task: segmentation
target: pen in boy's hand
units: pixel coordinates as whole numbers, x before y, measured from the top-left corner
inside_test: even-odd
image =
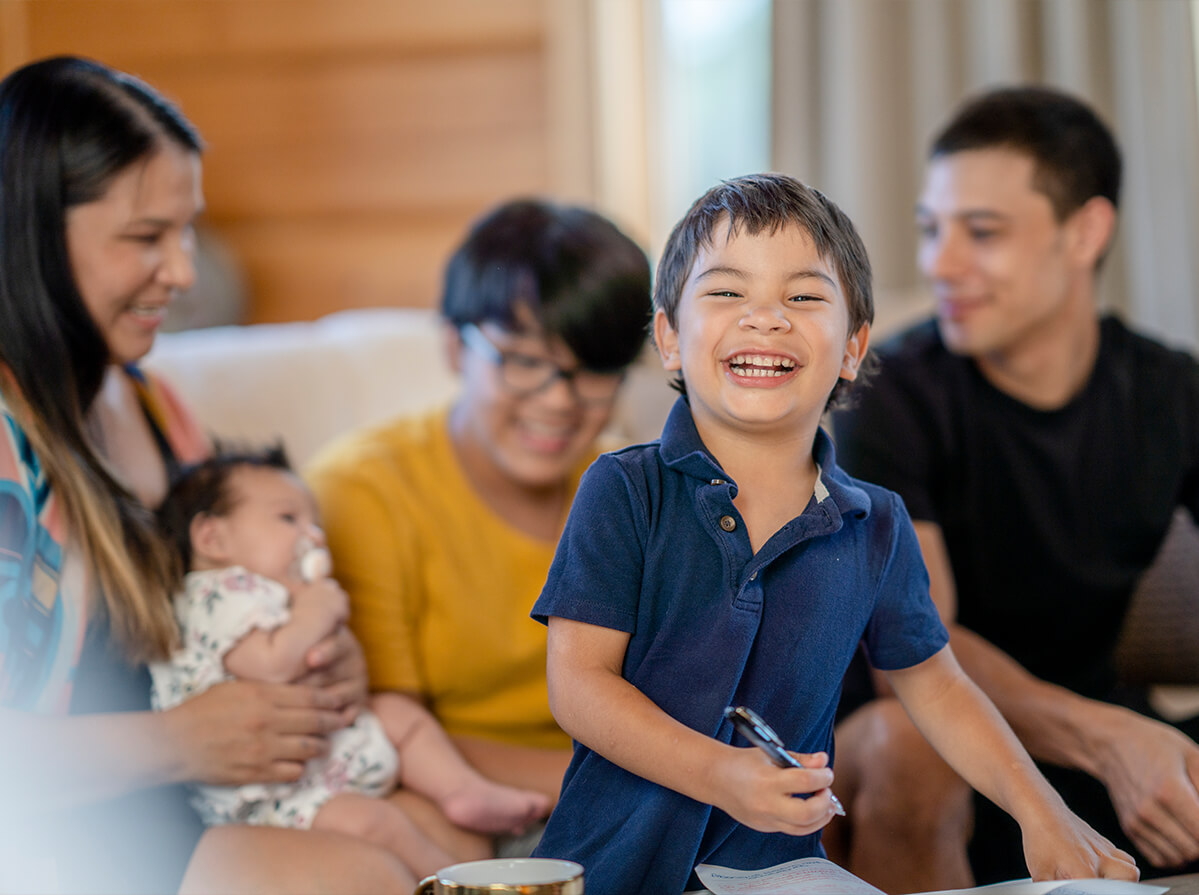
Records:
[[[766,753],[773,763],[780,768],[794,767],[803,768],[802,764],[789,752],[775,731],[753,710],[743,706],[735,707],[725,708],[724,715],[742,736]],[[830,792],[830,798],[835,814],[842,816],[846,814],[842,804],[836,796]]]

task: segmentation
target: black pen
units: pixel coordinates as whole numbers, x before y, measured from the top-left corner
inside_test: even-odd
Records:
[[[724,715],[742,736],[767,754],[773,763],[780,768],[803,768],[802,764],[786,749],[781,739],[773,729],[753,710],[743,706],[731,707],[724,709]],[[842,816],[846,813],[839,799],[830,792],[830,799],[836,814]]]

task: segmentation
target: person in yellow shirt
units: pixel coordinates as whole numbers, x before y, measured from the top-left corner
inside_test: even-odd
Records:
[[[428,707],[467,758],[482,774],[501,783],[541,791],[556,800],[572,744],[549,712],[546,681],[546,632],[528,616],[546,576],[580,476],[598,453],[596,442],[611,416],[625,371],[642,349],[650,316],[650,267],[643,251],[606,219],[587,209],[531,200],[505,202],[475,223],[446,265],[441,306],[448,359],[463,381],[453,406],[349,433],[315,456],[305,474],[320,504],[337,577],[351,598],[351,625],[365,651],[378,713],[416,699]],[[464,858],[488,855],[494,844],[454,827],[433,805],[410,791],[396,795],[433,837]]]

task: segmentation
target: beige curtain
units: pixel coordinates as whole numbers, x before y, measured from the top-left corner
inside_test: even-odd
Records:
[[[849,212],[861,229],[875,263],[881,324],[899,324],[921,310],[923,293],[914,262],[915,244],[911,210],[920,186],[928,138],[957,101],[980,88],[1003,83],[1042,82],[1068,89],[1091,102],[1113,127],[1125,155],[1125,173],[1118,244],[1102,275],[1102,300],[1141,329],[1182,347],[1199,350],[1199,102],[1196,95],[1194,4],[1191,0],[774,0],[774,166],[823,189]]]

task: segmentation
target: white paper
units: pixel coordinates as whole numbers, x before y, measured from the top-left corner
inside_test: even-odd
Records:
[[[696,874],[713,895],[740,895],[747,892],[756,895],[793,895],[798,892],[807,895],[884,895],[880,891],[841,867],[822,858],[805,858],[759,870],[736,870],[719,866],[702,864],[696,867]]]
[[[825,859],[812,857],[801,859],[758,870],[739,870],[713,865],[702,864],[696,867],[696,874],[712,895],[832,895],[884,895],[881,891],[837,865]],[[921,894],[926,895],[1060,895],[1162,895],[1168,887],[1106,879],[1083,879],[1034,882],[1026,879],[978,887]]]
[[[965,895],[972,892],[981,895],[1047,895],[1052,892],[1056,895],[1158,895],[1167,891],[1167,887],[1118,880],[1093,878],[1034,882],[1029,879],[998,883],[987,886],[966,889],[946,890],[942,892],[922,893],[922,895]]]

